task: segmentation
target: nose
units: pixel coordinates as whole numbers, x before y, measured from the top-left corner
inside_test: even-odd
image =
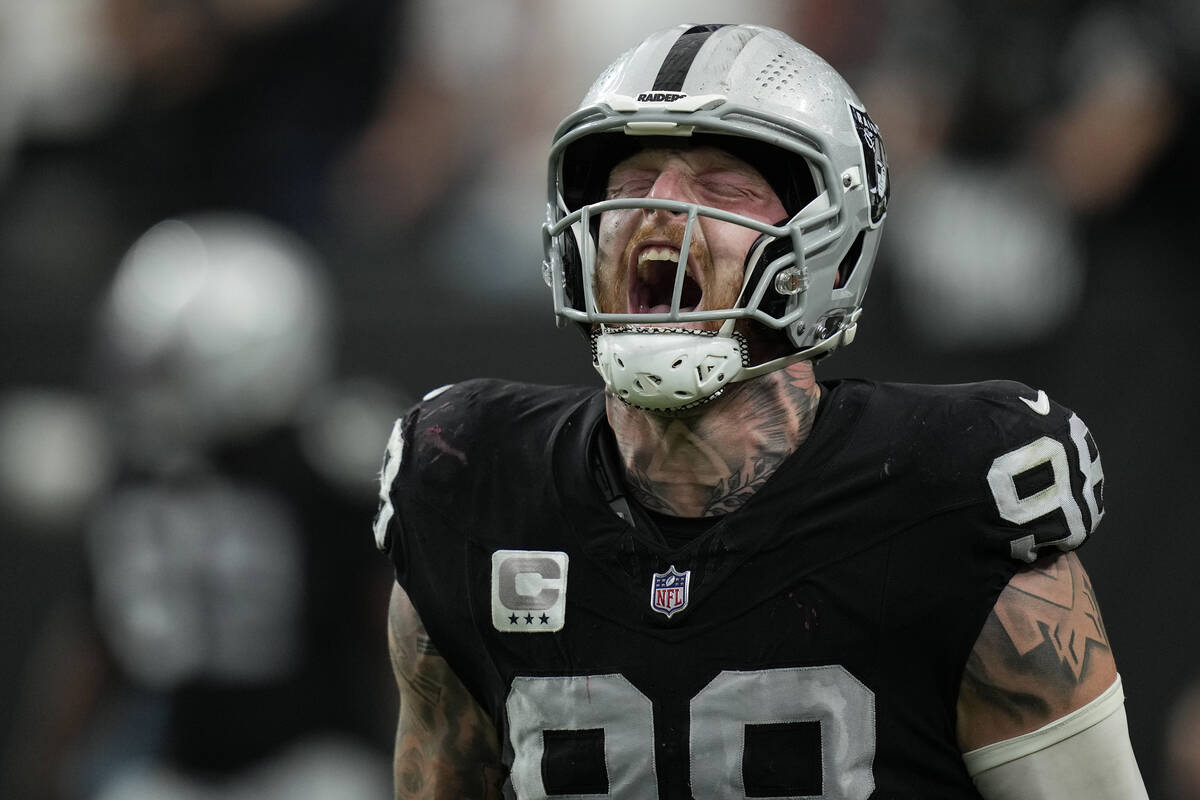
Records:
[[[670,200],[686,202],[693,202],[694,200],[688,178],[681,169],[675,166],[667,166],[657,176],[648,193],[648,198]],[[667,214],[685,213],[658,209],[648,210],[648,214],[657,212]]]

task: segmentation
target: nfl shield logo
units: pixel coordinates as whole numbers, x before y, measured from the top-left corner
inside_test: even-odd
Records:
[[[651,608],[669,618],[674,614],[686,608],[688,601],[688,593],[691,575],[691,570],[687,570],[681,573],[672,565],[667,572],[653,574],[651,590]]]

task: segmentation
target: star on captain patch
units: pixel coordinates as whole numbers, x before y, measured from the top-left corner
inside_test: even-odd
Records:
[[[667,572],[653,574],[651,585],[650,603],[652,610],[661,613],[669,618],[680,611],[684,610],[688,604],[691,570],[686,570],[681,573],[672,565]]]

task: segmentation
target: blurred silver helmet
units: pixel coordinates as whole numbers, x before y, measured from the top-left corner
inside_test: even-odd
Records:
[[[846,81],[822,59],[778,30],[756,25],[682,25],[655,33],[611,64],[589,90],[578,110],[563,121],[554,136],[548,172],[548,218],[543,228],[544,272],[560,323],[577,322],[592,332],[594,363],[612,391],[630,404],[651,410],[676,411],[708,402],[732,382],[753,378],[798,360],[820,357],[853,340],[886,212],[889,193],[888,166],[879,131]],[[753,165],[778,193],[788,216],[771,225],[707,206],[672,200],[640,198],[604,199],[608,172],[620,161],[659,136],[718,146]],[[598,222],[602,211],[631,208],[657,208],[688,216],[668,309],[654,313],[605,313],[598,308],[595,287]],[[741,294],[732,307],[694,311],[684,302],[688,245],[700,217],[732,222],[760,233],[747,256]],[[765,327],[779,343],[766,357],[754,357],[734,324],[742,319]],[[660,324],[721,319],[719,331],[696,331]]]
[[[299,403],[326,379],[332,367],[334,310],[322,265],[313,250],[288,230],[248,214],[213,213],[163,221],[145,232],[132,246],[120,264],[100,314],[101,380],[128,424],[126,439],[172,439],[174,445],[205,445],[286,423],[296,411]]]

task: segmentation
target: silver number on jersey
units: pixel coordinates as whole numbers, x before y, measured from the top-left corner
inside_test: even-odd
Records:
[[[691,701],[691,734],[692,792],[696,800],[722,800],[747,797],[743,768],[747,726],[816,721],[820,725],[822,793],[803,797],[830,800],[866,800],[874,790],[873,763],[875,752],[875,711],[874,694],[840,665],[721,673]]]
[[[1067,449],[1062,442],[1047,435],[995,458],[986,476],[1000,516],[1007,521],[1022,525],[1061,509],[1066,522],[1067,535],[1051,541],[1038,542],[1032,534],[1018,538],[1012,542],[1012,557],[1031,563],[1036,560],[1038,549],[1054,545],[1064,552],[1076,548],[1096,529],[1104,513],[1102,504],[1097,498],[1097,487],[1103,483],[1104,475],[1099,455],[1092,460],[1087,442],[1088,428],[1077,415],[1072,414],[1068,422],[1070,438],[1078,453],[1080,471],[1083,477],[1082,495],[1089,512],[1090,524],[1085,524],[1082,511],[1072,489]],[[1043,465],[1049,465],[1053,476],[1051,485],[1022,498],[1016,484],[1016,477]]]
[[[873,765],[876,738],[874,693],[839,665],[800,668],[722,672],[690,701],[691,794],[698,800],[728,800],[748,797],[743,771],[747,729],[756,725],[816,722],[820,727],[821,793],[804,795],[804,800],[866,800],[874,790]],[[653,704],[622,675],[521,677],[515,678],[506,704],[514,758],[510,777],[516,796],[522,800],[547,799],[542,760],[547,733],[602,730],[608,793],[587,793],[587,797],[615,797],[654,800],[658,797],[654,752]]]
[[[542,766],[546,732],[553,731],[601,731],[609,794],[588,794],[589,797],[618,797],[633,800],[655,800],[658,795],[654,759],[654,734],[651,701],[620,674],[586,676],[518,677],[514,679],[506,703],[510,739],[514,752],[510,778],[516,796],[522,800],[543,800],[548,797]]]

